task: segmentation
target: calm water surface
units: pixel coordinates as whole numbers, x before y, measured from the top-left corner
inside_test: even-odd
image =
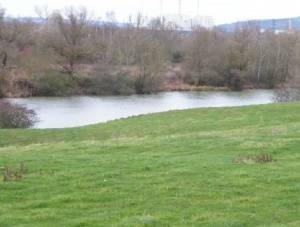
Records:
[[[136,115],[173,110],[203,107],[212,107],[235,106],[258,104],[264,104],[273,102],[272,98],[273,94],[273,90],[247,90],[242,92],[169,92],[152,95],[115,96],[103,97],[78,96],[70,97],[49,97],[18,99],[8,99],[9,101],[19,103],[25,104],[30,108],[35,110],[39,116],[40,122],[35,125],[35,128],[59,128],[80,126],[113,120]]]

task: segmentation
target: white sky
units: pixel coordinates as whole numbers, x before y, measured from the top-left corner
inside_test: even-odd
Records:
[[[85,6],[87,9],[103,19],[106,19],[106,12],[114,10],[117,21],[123,22],[128,20],[129,15],[134,15],[140,12],[148,16],[159,16],[161,11],[160,3],[162,2],[162,14],[179,14],[179,0],[102,0],[72,0],[68,1],[62,0],[1,0],[0,5],[6,9],[6,14],[12,16],[37,16],[34,10],[35,6],[43,6],[47,5],[49,9],[55,10],[58,9],[62,9],[69,6]],[[193,16],[198,15],[198,1],[199,1],[199,14],[202,16],[211,16],[214,20],[215,24],[229,23],[239,21],[251,19],[270,19],[290,17],[296,17],[300,16],[300,2],[299,0],[181,0],[181,14]]]

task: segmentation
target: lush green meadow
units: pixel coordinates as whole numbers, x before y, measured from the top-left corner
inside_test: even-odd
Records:
[[[141,116],[78,128],[42,130],[35,129],[21,130],[0,130],[0,226],[231,226],[300,226],[300,103],[285,103],[254,106],[222,108],[208,108],[168,112]],[[268,160],[258,158],[267,155]]]

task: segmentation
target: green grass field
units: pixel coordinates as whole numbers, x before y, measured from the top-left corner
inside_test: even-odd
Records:
[[[23,130],[0,130],[0,226],[174,226],[300,226],[300,103],[284,103],[253,106],[226,108],[208,108],[168,112],[134,117],[106,123],[77,128],[42,130],[35,129]],[[263,155],[267,155],[268,160],[262,159]]]

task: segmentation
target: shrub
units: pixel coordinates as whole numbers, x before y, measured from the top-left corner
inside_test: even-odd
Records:
[[[73,87],[72,80],[67,76],[55,70],[48,69],[44,69],[44,70],[38,73],[34,74],[31,79],[34,88],[33,93],[34,96],[61,96],[70,95],[72,92]]]
[[[289,102],[298,101],[299,97],[299,91],[296,89],[290,87],[289,85],[285,84],[279,84],[274,90],[274,94],[273,98],[275,102]]]
[[[0,97],[1,99],[4,95],[6,89],[5,89],[7,85],[6,74],[5,70],[1,69],[0,70]]]
[[[23,162],[20,162],[20,166],[19,169],[15,170],[7,168],[4,168],[3,173],[3,181],[7,182],[8,181],[18,181],[22,179],[23,177],[24,172],[25,174],[26,169]]]
[[[185,56],[185,54],[183,52],[177,51],[173,53],[172,54],[171,59],[172,63],[181,63],[183,60]]]
[[[160,75],[144,74],[136,77],[135,82],[135,92],[138,94],[147,94],[156,93],[162,90],[162,85],[164,84],[164,80],[163,79]]]
[[[0,128],[25,128],[32,127],[38,120],[36,112],[33,110],[28,109],[26,106],[18,104],[13,104],[6,101],[0,101]]]
[[[129,95],[134,94],[135,90],[134,89],[134,80],[129,71],[125,71],[116,73],[112,73],[106,69],[102,69],[99,67],[90,73],[89,77],[84,80],[82,79],[78,80],[77,85],[81,87],[86,93],[94,95]]]

